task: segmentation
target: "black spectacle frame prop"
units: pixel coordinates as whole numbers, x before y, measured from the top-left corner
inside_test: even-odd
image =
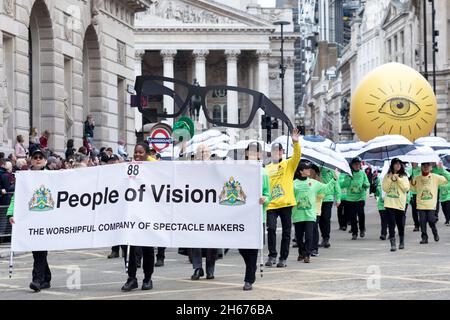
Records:
[[[186,114],[189,110],[190,104],[192,97],[197,96],[201,98],[201,106],[206,119],[210,123],[219,126],[234,128],[248,128],[260,108],[268,116],[276,118],[282,121],[292,133],[293,126],[287,115],[266,96],[258,91],[240,87],[219,85],[203,86],[192,85],[182,80],[159,76],[146,75],[144,76],[137,76],[135,86],[136,95],[132,99],[132,107],[138,107],[138,110],[144,115],[152,111],[148,108],[142,108],[142,99],[146,96],[156,95],[161,96],[165,95],[172,98],[179,109],[172,114],[164,113],[155,113],[158,118],[174,118]],[[253,97],[253,101],[248,119],[245,123],[239,124],[229,123],[215,120],[211,117],[207,108],[206,99],[208,92],[212,92],[215,90],[223,90],[247,94]],[[185,87],[188,91],[186,98],[180,97],[174,90],[156,81],[163,82],[170,82]]]

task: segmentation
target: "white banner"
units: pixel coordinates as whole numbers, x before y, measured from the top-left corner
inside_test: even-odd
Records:
[[[114,165],[58,171],[24,171],[17,174],[12,242],[12,251],[59,250],[104,247],[122,244],[145,246],[203,248],[262,248],[262,208],[258,201],[261,195],[261,166],[256,162],[227,162],[164,161],[156,162],[125,163]]]

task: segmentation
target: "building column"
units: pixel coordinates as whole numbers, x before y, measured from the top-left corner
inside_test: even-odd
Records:
[[[163,77],[174,78],[174,58],[178,51],[174,49],[164,49],[160,51],[163,61]],[[164,94],[163,101],[163,105],[168,114],[174,114],[174,99]],[[164,86],[165,86],[174,90],[174,86],[173,82],[164,82]],[[173,118],[167,118],[166,123],[173,127]]]
[[[142,60],[145,54],[145,50],[136,50],[135,53],[135,76],[139,76],[142,75]],[[137,131],[141,131],[143,127],[143,120],[141,112],[139,112],[138,108],[134,108],[135,128]]]
[[[209,53],[210,52],[206,49],[195,49],[197,50],[193,50],[193,55],[195,59],[195,76],[200,86],[205,86],[206,84],[206,57]],[[207,121],[205,116],[203,110],[200,110],[198,122],[200,125],[200,129],[207,128]]]
[[[258,91],[262,93],[268,97],[269,95],[269,58],[271,53],[271,49],[263,49],[255,51],[258,58]],[[261,116],[265,114],[260,108],[256,116],[257,118],[257,126],[259,134],[259,139],[264,139],[262,131],[261,122]]]
[[[236,49],[232,49],[228,50],[225,50],[225,54],[227,62],[227,86],[238,86],[237,65],[237,61],[240,54],[240,50]],[[238,93],[234,91],[227,91],[227,122],[233,124],[239,123],[239,108]],[[231,143],[235,143],[237,136],[237,130],[234,128],[230,128],[227,130],[231,139]]]

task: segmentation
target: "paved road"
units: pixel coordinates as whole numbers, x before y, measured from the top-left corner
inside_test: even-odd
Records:
[[[106,260],[109,249],[65,251],[67,252],[50,252],[49,261],[53,275],[52,288],[36,294],[27,288],[31,279],[32,259],[30,254],[15,256],[15,266],[12,280],[8,276],[8,259],[0,259],[0,299],[83,299],[87,300],[104,299],[174,299],[179,300],[200,299],[233,299],[237,300],[252,299],[450,299],[450,228],[443,225],[443,216],[441,212],[438,228],[442,239],[437,244],[432,239],[428,245],[419,245],[420,233],[414,232],[410,212],[408,211],[406,234],[406,249],[391,254],[388,241],[379,240],[379,220],[374,199],[368,199],[367,227],[366,238],[351,242],[349,232],[338,231],[335,208],[333,214],[331,249],[321,249],[319,257],[313,258],[310,264],[296,262],[297,254],[296,249],[292,249],[287,268],[264,268],[263,277],[258,273],[253,292],[242,292],[244,264],[237,250],[230,250],[226,257],[217,262],[216,279],[210,280],[191,281],[192,268],[185,256],[178,255],[175,249],[168,249],[165,267],[155,268],[154,279],[154,289],[150,291],[137,290],[129,293],[122,293],[120,289],[125,279],[123,259]],[[82,285],[80,289],[67,287],[75,287],[78,269]],[[139,283],[142,279],[142,271],[138,270]]]

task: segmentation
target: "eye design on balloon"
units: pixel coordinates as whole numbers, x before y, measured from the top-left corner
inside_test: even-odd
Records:
[[[414,102],[406,98],[397,97],[387,100],[378,111],[380,113],[385,114],[397,120],[408,120],[412,118],[420,112],[421,110],[418,105]]]

